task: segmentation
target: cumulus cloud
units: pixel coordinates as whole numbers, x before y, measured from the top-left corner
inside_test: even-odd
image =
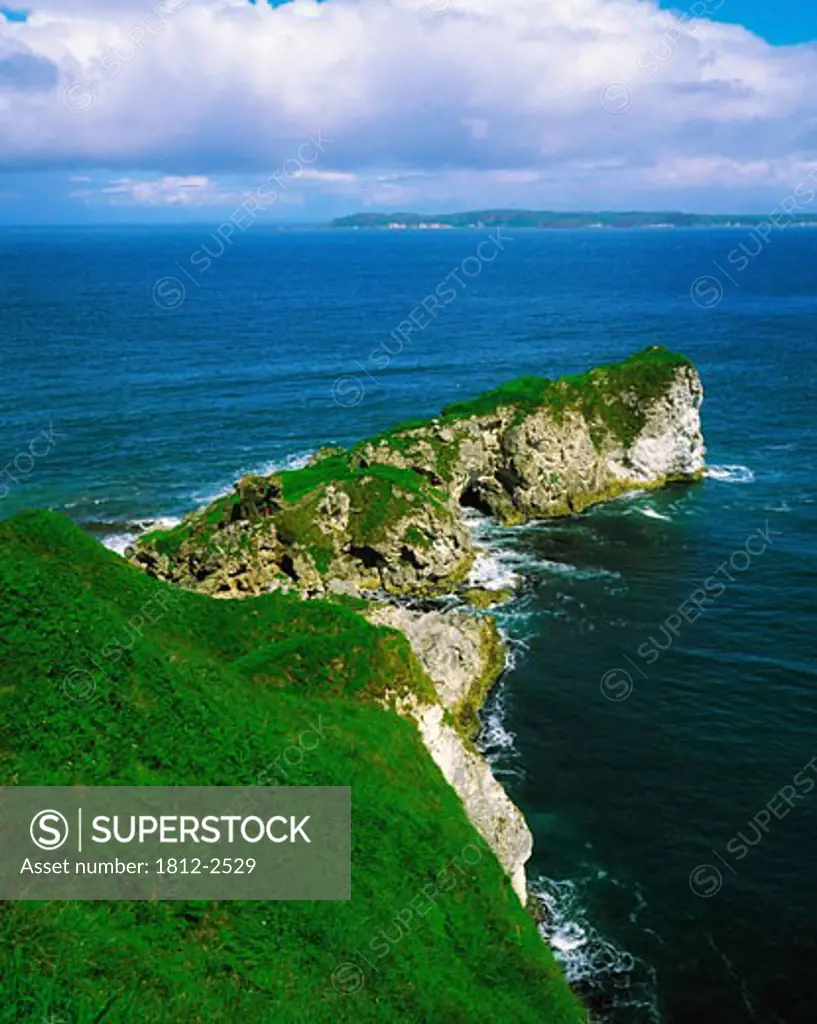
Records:
[[[773,47],[742,28],[707,19],[725,0],[696,0],[687,16],[660,9],[649,0],[376,0],[300,0],[275,8],[242,0],[163,0],[150,8],[138,0],[41,0],[26,23],[0,23],[0,166],[15,168],[120,169],[114,201],[200,203],[217,194],[216,175],[260,175],[295,157],[299,144],[320,130],[334,142],[304,180],[332,194],[373,203],[427,201],[456,202],[458,197],[572,202],[587,207],[639,188],[654,194],[681,188],[773,189],[800,179],[816,163],[813,97],[817,84],[817,46]],[[139,168],[161,172],[149,189],[133,175]]]

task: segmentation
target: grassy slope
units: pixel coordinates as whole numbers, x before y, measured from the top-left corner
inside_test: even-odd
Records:
[[[251,784],[306,729],[319,723],[326,738],[288,772],[291,784],[353,785],[353,899],[348,903],[114,902],[7,903],[0,907],[0,1021],[125,1022],[309,1021],[576,1022],[583,1015],[493,857],[485,853],[426,917],[412,919],[409,933],[379,960],[369,945],[381,928],[397,936],[396,915],[477,837],[459,802],[423,749],[414,726],[366,701],[388,687],[428,688],[401,635],[373,628],[348,608],[276,595],[232,603],[168,588],[131,568],[56,514],[29,513],[0,524],[0,701],[0,783],[5,784]],[[358,949],[374,962],[359,993],[341,996],[331,985],[332,972]],[[63,692],[66,675],[92,668],[91,657],[104,668],[92,701],[72,700]],[[125,650],[133,634],[127,622],[152,600],[175,595],[164,614]]]

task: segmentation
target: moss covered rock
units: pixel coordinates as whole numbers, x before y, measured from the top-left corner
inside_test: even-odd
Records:
[[[553,380],[525,376],[469,402],[453,404],[431,423],[399,427],[352,449],[363,463],[385,463],[425,473],[432,481],[447,485],[461,505],[473,506],[509,525],[542,517],[570,514],[629,489],[660,486],[672,480],[696,478],[703,469],[704,448],[699,412],[704,392],[696,369],[685,357],[652,346],[622,362]]]
[[[173,530],[150,533],[141,539],[133,558],[152,575],[218,596],[244,596],[272,590],[295,588],[311,597],[336,592],[386,591],[392,593],[419,593],[445,589],[466,578],[473,559],[470,533],[460,518],[459,507],[447,490],[435,487],[415,470],[385,465],[359,466],[343,456],[332,455],[303,469],[264,478],[244,478],[236,485],[235,493],[189,515]]]
[[[523,377],[469,402],[450,405],[436,420],[407,422],[347,450],[325,449],[304,469],[239,480],[233,493],[192,514],[173,530],[151,533],[140,540],[134,558],[149,573],[214,595],[237,596],[293,587],[311,597],[337,592],[428,595],[445,591],[466,579],[475,555],[471,535],[460,514],[463,506],[473,506],[508,524],[574,513],[629,489],[660,486],[671,481],[694,478],[702,472],[704,451],[699,412],[703,394],[699,376],[688,359],[653,346],[624,361],[558,379]]]

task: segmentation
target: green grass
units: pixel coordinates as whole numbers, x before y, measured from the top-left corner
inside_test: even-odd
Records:
[[[443,410],[443,421],[490,415],[499,409],[509,407],[517,410],[516,422],[538,409],[547,408],[560,423],[568,411],[575,411],[586,418],[595,441],[600,444],[606,433],[612,433],[625,445],[632,444],[645,423],[645,410],[651,401],[660,396],[672,382],[679,368],[693,365],[688,359],[657,345],[643,349],[622,362],[602,365],[578,374],[563,376],[554,381],[532,376],[521,377],[469,401],[450,405]]]
[[[442,418],[450,420],[489,415],[504,407],[514,407],[526,412],[532,412],[545,404],[545,388],[551,383],[548,379],[534,376],[523,376],[504,384],[471,400],[450,404],[444,408]]]
[[[382,957],[381,928],[396,936],[398,916],[453,858],[478,841],[458,799],[426,753],[412,724],[373,703],[389,691],[430,694],[430,686],[401,635],[369,624],[345,605],[273,594],[243,601],[221,601],[166,586],[123,562],[56,514],[28,513],[0,524],[0,662],[0,783],[7,785],[252,785],[302,733],[319,722],[326,737],[278,780],[300,785],[352,785],[353,810],[353,896],[350,902],[17,902],[0,904],[0,1022],[42,1022],[50,1017],[74,1024],[141,1022],[446,1022],[502,1021],[572,1024],[585,1018],[493,856],[485,852],[424,918],[414,917],[403,937]],[[334,969],[347,960],[362,963],[366,982],[358,992],[344,996],[331,985]],[[66,677],[91,670],[98,685],[91,701],[71,700],[64,691]],[[166,610],[138,632],[132,627],[148,603],[166,602]]]

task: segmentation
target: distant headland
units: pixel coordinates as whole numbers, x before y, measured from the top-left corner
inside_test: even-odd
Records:
[[[613,228],[620,229],[647,228],[755,228],[770,220],[769,215],[753,214],[701,214],[674,212],[625,211],[617,212],[565,212],[510,209],[496,209],[443,214],[423,214],[408,212],[393,213],[373,212],[357,213],[333,220],[330,226],[338,228],[369,229],[441,229],[499,227],[558,229]],[[817,214],[805,214],[798,211],[786,211],[787,226],[817,227]]]

